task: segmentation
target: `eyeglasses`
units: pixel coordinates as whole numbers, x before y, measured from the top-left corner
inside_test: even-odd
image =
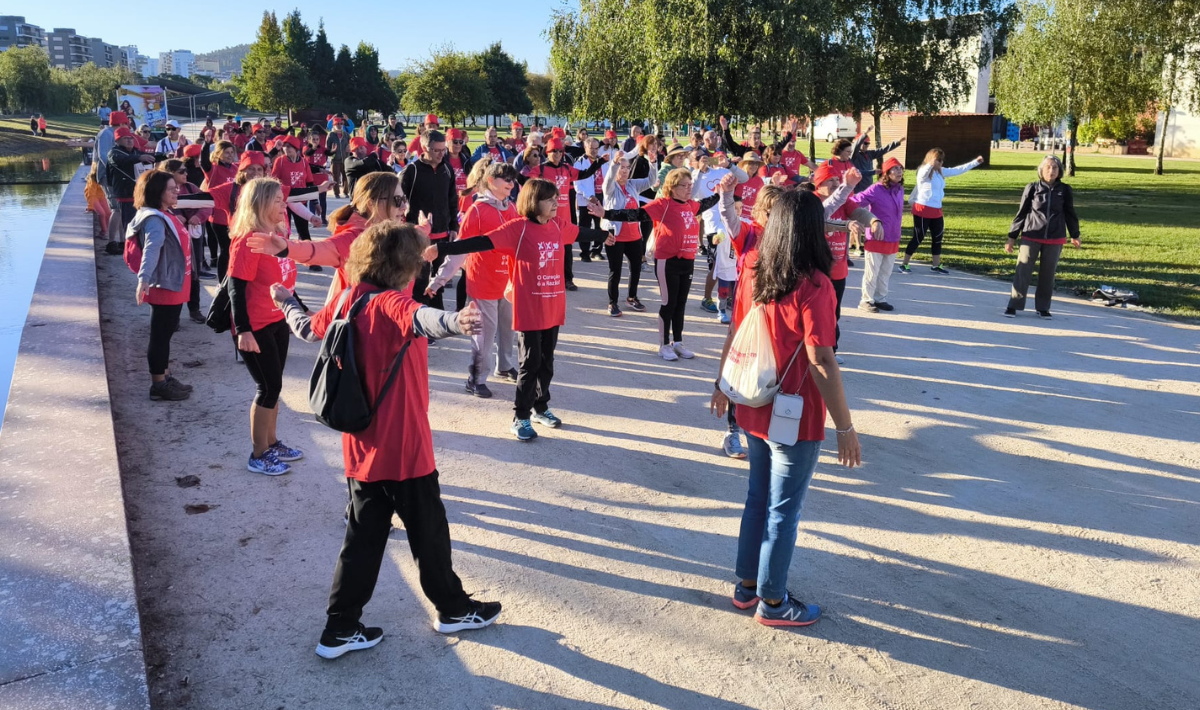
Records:
[[[180,169],[175,171],[175,174],[182,175],[186,175],[188,170],[184,169]]]

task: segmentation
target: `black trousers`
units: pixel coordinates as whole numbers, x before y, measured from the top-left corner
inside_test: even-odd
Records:
[[[283,373],[286,363],[290,339],[290,331],[286,322],[281,320],[252,332],[259,348],[259,353],[239,351],[249,372],[256,385],[256,395],[254,402],[260,407],[272,409],[276,406],[281,392]]]
[[[580,229],[576,240],[580,246],[581,254],[587,254],[598,252],[599,248],[608,237],[608,232],[600,229],[599,219],[587,212],[586,208],[573,210],[573,221]],[[564,248],[564,276],[567,281],[573,281],[573,263],[574,245],[569,243]]]
[[[210,243],[211,256],[216,262],[218,280],[223,281],[227,272],[230,255],[230,238],[228,226],[210,223],[213,233]]]
[[[147,350],[147,359],[151,375],[164,375],[167,369],[170,353],[170,343],[173,335],[179,324],[182,305],[151,305],[151,317],[149,342]]]
[[[451,541],[445,509],[440,497],[439,474],[435,469],[430,475],[399,481],[362,482],[349,478],[351,502],[345,536],[335,569],[328,603],[326,629],[337,632],[356,629],[364,607],[372,597],[387,543],[393,512],[402,519],[413,558],[418,566],[422,591],[440,613],[453,616],[464,614],[469,610],[470,601],[452,567]]]
[[[660,320],[659,327],[662,344],[681,343],[687,297],[690,291],[694,270],[694,259],[673,257],[657,261],[656,270],[662,301],[659,313]]]
[[[422,304],[439,309],[444,309],[443,289],[439,289],[432,297],[426,297],[425,292],[433,275],[435,275],[445,260],[443,256],[439,256],[431,263],[425,263],[414,281],[413,292],[413,299]]]
[[[835,316],[836,320],[835,325],[835,342],[834,351],[837,351],[840,340],[840,321],[842,302],[845,291],[846,283],[846,279],[833,280],[832,283],[835,289],[836,299],[836,303]]]
[[[515,419],[529,419],[533,411],[541,413],[548,410],[551,397],[549,389],[553,375],[554,355],[560,327],[556,326],[548,329],[537,331],[521,331],[517,333],[519,363],[514,405]]]
[[[941,255],[944,231],[944,217],[928,218],[913,215],[913,233],[906,247],[905,252],[910,257],[917,251],[927,232],[931,238],[931,255],[936,256]]]
[[[303,218],[289,209],[287,213],[292,220],[295,226],[296,232],[300,240],[311,241],[308,221]]]
[[[607,286],[608,296],[610,303],[617,303],[623,260],[628,260],[629,266],[629,287],[628,294],[629,298],[636,298],[640,277],[640,270],[645,246],[641,239],[632,241],[620,242],[605,247],[609,268],[609,273]]]
[[[467,303],[467,283],[465,269],[458,278],[456,285],[456,310],[462,310]]]

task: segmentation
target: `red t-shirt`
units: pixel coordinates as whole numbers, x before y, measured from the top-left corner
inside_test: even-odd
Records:
[[[774,165],[764,165],[759,171],[758,176],[762,178],[764,182],[768,182],[772,176],[778,173],[783,173],[789,181],[794,181],[795,173],[787,168],[786,166],[781,163]]]
[[[508,254],[496,250],[468,254],[464,266],[467,277],[467,293],[470,298],[481,300],[497,300],[502,298],[510,277],[512,262]],[[506,223],[519,218],[515,206],[509,205],[503,212],[488,202],[475,202],[466,211],[459,231],[465,238],[492,233]]]
[[[227,138],[232,142],[239,152],[244,151],[246,146],[250,140],[250,136],[238,133],[240,134],[235,134],[231,137],[227,135]]]
[[[772,335],[773,349],[779,374],[783,374],[793,356],[799,352],[783,380],[780,392],[786,394],[802,394],[804,405],[797,438],[802,441],[822,441],[825,437],[826,407],[812,376],[806,374],[810,366],[805,346],[830,347],[835,346],[836,313],[836,295],[830,278],[816,271],[810,278],[800,280],[796,289],[778,301],[765,305],[768,328]],[[738,328],[753,304],[754,269],[759,254],[753,246],[747,254],[746,270],[738,281],[733,317],[734,329]],[[763,440],[767,437],[772,411],[772,403],[759,407],[737,406],[736,421],[747,432]]]
[[[742,204],[741,213],[740,217],[743,222],[749,224],[752,220],[752,212],[757,199],[758,192],[764,187],[764,178],[758,175],[756,175],[746,182],[738,185],[735,189],[735,197],[741,200]]]
[[[355,338],[355,359],[369,404],[376,410],[370,425],[363,431],[343,434],[343,454],[346,476],[363,482],[408,480],[431,474],[435,468],[431,429],[428,418],[429,398],[428,345],[425,338],[416,337],[413,325],[413,315],[422,306],[406,294],[390,291],[377,297],[357,315],[353,323]],[[311,317],[313,333],[322,338],[336,314],[337,298]],[[399,350],[408,340],[412,341],[401,363],[400,371],[383,402],[375,401]],[[368,283],[355,286],[345,305],[346,311],[360,295],[379,290]]]
[[[310,166],[310,172],[313,184],[319,186],[329,181],[328,171],[324,170],[328,163],[328,153],[322,146],[321,148],[312,148],[312,154],[307,156],[307,160]],[[313,168],[321,168],[321,170],[317,170]]]
[[[408,147],[408,154],[411,155],[420,156],[422,151],[421,146],[420,137],[418,134],[410,143]]]
[[[367,220],[355,211],[347,220],[336,227],[332,235],[326,242],[332,244],[337,250],[342,264],[337,267],[330,288],[329,294],[340,294],[349,284],[345,269],[345,265],[348,260],[350,249],[353,243],[367,228]]]
[[[615,236],[616,242],[629,242],[641,240],[641,231],[637,222],[617,222],[613,223],[621,229]],[[616,186],[619,192],[622,193],[625,199],[621,209],[636,209],[638,206],[637,195],[623,187],[618,183]]]
[[[655,232],[655,259],[678,257],[686,259],[694,259],[699,245],[699,218],[696,213],[699,206],[698,201],[692,200],[682,203],[668,197],[662,197],[647,203],[643,208],[653,221]]]
[[[213,224],[228,225],[230,217],[229,206],[230,191],[237,174],[236,166],[231,165],[227,166],[218,162],[213,164],[212,170],[207,173],[201,189],[213,195],[214,201],[214,206],[209,219]]]
[[[545,330],[565,323],[565,288],[563,254],[563,246],[576,240],[579,228],[569,222],[563,223],[557,220],[542,224],[519,217],[488,233],[495,250],[515,257],[513,265],[513,330],[525,332]]]
[[[279,180],[283,188],[284,195],[286,198],[292,189],[307,187],[312,180],[312,175],[308,163],[302,158],[295,162],[288,160],[286,156],[281,155],[274,161],[271,172],[271,176]]]
[[[935,208],[923,205],[919,203],[914,203],[911,210],[914,217],[920,217],[928,219],[934,219],[943,217],[943,212],[941,208]]]
[[[284,318],[283,312],[276,307],[270,293],[271,285],[279,283],[292,290],[296,281],[296,264],[289,258],[281,258],[253,252],[247,244],[246,235],[232,235],[228,275],[248,282],[246,291],[247,309],[250,318],[252,330],[257,331]]]
[[[180,305],[188,302],[190,293],[192,266],[192,259],[190,239],[185,225],[177,216],[168,214],[175,228],[175,235],[178,235],[185,261],[185,272],[183,280],[183,288],[179,291],[172,291],[155,287],[149,288],[144,298],[145,302],[154,305]],[[168,227],[167,239],[174,239]]]
[[[572,166],[561,163],[557,166],[552,166],[547,163],[543,163],[534,169],[534,175],[540,178],[554,183],[558,189],[558,204],[559,210],[558,214],[561,219],[564,215],[568,223],[570,220],[569,210],[569,192],[573,182],[577,180],[579,172]]]
[[[456,191],[460,192],[466,189],[467,185],[467,175],[463,168],[462,159],[458,156],[452,156],[448,158],[448,163],[452,170],[455,178],[455,185]]]
[[[848,278],[848,247],[849,235],[848,231],[838,231],[836,232],[827,232],[826,236],[833,258],[830,277],[833,281]],[[851,195],[843,205],[830,215],[830,219],[837,220],[850,220],[850,214],[860,206],[860,201]]]
[[[832,157],[827,163],[830,167],[833,173],[832,177],[838,178],[839,182],[842,180],[844,174],[853,167],[852,163],[849,161],[843,161]],[[866,175],[863,179],[867,179]]]
[[[788,170],[792,175],[798,175],[800,166],[809,164],[808,158],[801,151],[789,151],[785,150],[780,153],[780,161]]]

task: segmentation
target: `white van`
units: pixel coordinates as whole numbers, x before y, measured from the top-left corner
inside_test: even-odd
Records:
[[[853,138],[857,133],[857,127],[855,121],[850,117],[839,114],[830,114],[816,121],[814,128],[816,138],[822,138],[829,142],[833,142],[841,138]]]

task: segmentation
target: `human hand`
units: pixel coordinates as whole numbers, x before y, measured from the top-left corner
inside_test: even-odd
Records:
[[[143,154],[140,158],[141,163],[150,164],[154,163],[155,159],[153,155],[147,154]]]
[[[733,191],[737,185],[737,179],[733,174],[729,174],[721,179],[717,186],[717,191],[720,192],[725,193]]]
[[[588,203],[586,208],[588,213],[597,218],[603,218],[604,214],[604,209],[593,197]]]
[[[135,295],[135,301],[138,306],[143,305],[145,295],[149,287],[144,283],[139,281],[136,288]]]
[[[856,431],[852,429],[845,433],[837,433],[838,455],[838,462],[844,465],[848,468],[853,468],[856,466],[861,466],[861,446],[858,439]]]
[[[710,412],[719,418],[724,417],[730,402],[727,397],[720,389],[715,387],[710,400]]]
[[[718,117],[718,122],[723,132],[727,130],[729,123],[727,118],[723,115]]]
[[[849,168],[843,175],[843,184],[853,187],[862,181],[862,173],[858,170],[854,168]]]
[[[260,349],[252,332],[244,332],[237,335],[237,349],[243,352],[248,352],[259,353]]]
[[[247,244],[254,253],[274,255],[284,251],[288,246],[288,241],[278,235],[271,233],[253,232],[247,239]]]
[[[771,176],[771,181],[773,185],[777,186],[781,186],[785,185],[788,181],[788,175],[783,172],[777,172]]]
[[[436,245],[431,245],[425,249],[423,253],[423,257],[426,262],[433,262],[437,257],[438,253],[438,249]]]
[[[1076,248],[1081,248],[1081,240],[1078,238],[1072,238],[1071,240],[1071,244]]]
[[[271,296],[273,301],[277,307],[282,307],[283,303],[290,297],[292,296],[292,292],[281,284],[279,283],[271,285],[270,290]]]
[[[1010,238],[1006,242],[1004,247],[1005,253],[1012,254],[1014,250],[1015,240]]]
[[[326,193],[332,188],[332,183],[326,182],[317,187],[320,193]],[[323,168],[320,172],[324,172]]]
[[[459,311],[458,315],[459,325],[464,335],[474,335],[480,332],[482,327],[482,322],[481,313],[477,304],[472,300],[467,306]]]
[[[604,245],[607,246],[612,246],[616,244],[616,239],[615,235],[611,235],[605,240]]]
[[[198,215],[194,215],[188,219],[188,225],[197,225],[201,224],[201,220]]]
[[[321,227],[322,223],[321,219],[318,215],[313,215],[309,221],[310,225],[315,228],[317,227]]]

